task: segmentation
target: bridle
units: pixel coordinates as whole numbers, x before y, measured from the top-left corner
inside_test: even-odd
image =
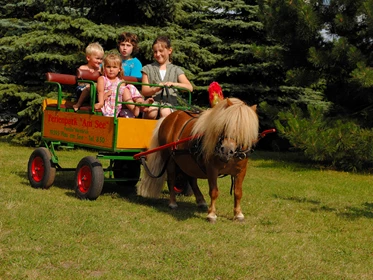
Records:
[[[241,160],[248,158],[248,157],[253,151],[254,150],[250,148],[246,149],[243,149],[242,145],[241,147],[237,147],[233,155],[234,158],[237,158]],[[215,147],[215,153],[218,153],[223,143],[223,140],[226,138],[222,135],[220,135],[220,136],[217,143]]]

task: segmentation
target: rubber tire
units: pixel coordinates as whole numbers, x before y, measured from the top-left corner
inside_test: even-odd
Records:
[[[130,188],[135,187],[138,182],[140,178],[141,169],[141,165],[139,161],[135,161],[114,160],[113,170],[114,174],[114,178],[133,178],[138,180],[128,181],[117,181],[116,183],[120,186],[122,186]]]
[[[28,164],[28,178],[32,187],[35,188],[48,189],[54,183],[56,173],[56,169],[54,165],[51,160],[51,153],[47,148],[41,147],[34,150],[29,159]]]
[[[101,193],[103,188],[104,180],[104,172],[101,164],[96,158],[91,156],[88,156],[81,159],[77,166],[75,174],[75,187],[74,187],[77,198],[83,199],[96,200]]]

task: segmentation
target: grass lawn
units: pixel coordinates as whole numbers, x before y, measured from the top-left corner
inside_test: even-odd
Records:
[[[193,197],[179,197],[179,209],[171,210],[167,207],[168,197],[167,192],[158,200],[145,199],[118,187],[114,184],[105,185],[102,195],[95,201],[84,201],[77,199],[72,189],[74,178],[74,172],[57,173],[55,182],[49,190],[32,189],[27,178],[27,162],[33,148],[17,147],[0,141],[0,279],[194,279],[373,279],[373,196],[372,175],[347,173],[312,167],[296,160],[296,154],[255,151],[252,155],[244,185],[242,208],[246,218],[243,223],[233,221],[233,198],[230,194],[230,177],[219,179],[220,195],[217,204],[219,221],[210,225],[206,220],[206,213],[197,209]],[[57,151],[62,167],[75,167],[81,158],[94,153],[83,150]],[[200,187],[209,203],[207,182],[200,180]]]

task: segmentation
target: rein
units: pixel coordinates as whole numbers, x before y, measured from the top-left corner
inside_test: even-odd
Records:
[[[141,163],[143,165],[146,172],[150,177],[155,179],[159,178],[165,173],[167,165],[171,156],[172,155],[170,155],[165,162],[165,163],[162,169],[158,175],[154,175],[149,169],[146,163],[146,158],[147,157],[143,156],[140,157]]]

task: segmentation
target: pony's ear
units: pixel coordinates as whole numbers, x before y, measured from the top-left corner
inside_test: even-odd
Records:
[[[256,113],[257,109],[257,104],[253,105],[252,104],[251,109],[253,109]]]
[[[228,97],[227,100],[227,105],[228,107],[232,105],[233,105],[233,103]]]

